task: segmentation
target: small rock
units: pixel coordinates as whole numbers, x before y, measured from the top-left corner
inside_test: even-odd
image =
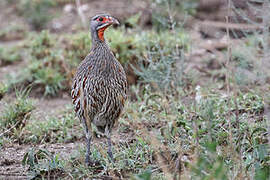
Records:
[[[86,4],[84,4],[80,6],[79,9],[83,12],[85,12],[89,10],[89,6]]]
[[[76,12],[76,11],[75,7],[71,4],[66,4],[63,9],[64,12],[67,13],[71,13]]]
[[[63,26],[64,25],[58,22],[52,22],[52,29],[57,30],[61,29]]]

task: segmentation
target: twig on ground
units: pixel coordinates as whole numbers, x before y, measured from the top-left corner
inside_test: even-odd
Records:
[[[0,134],[0,138],[1,137],[12,130],[13,129],[20,123],[23,122],[25,122],[26,118],[28,118],[30,112],[25,115],[23,120],[22,121],[18,121],[12,126],[8,129],[2,133]]]

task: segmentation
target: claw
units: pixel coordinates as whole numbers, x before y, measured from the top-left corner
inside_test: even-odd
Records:
[[[85,162],[86,166],[94,167],[99,166],[101,165],[99,161],[95,161],[89,158],[90,157],[87,158],[86,156]]]
[[[115,159],[114,159],[112,151],[109,149],[107,153],[108,153],[109,158],[110,162],[114,163],[115,161]]]

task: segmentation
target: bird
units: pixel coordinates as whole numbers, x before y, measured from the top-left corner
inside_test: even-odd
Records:
[[[99,133],[104,134],[107,139],[108,147],[107,153],[111,161],[115,162],[112,151],[111,134],[112,129],[119,118],[123,110],[125,102],[127,99],[127,81],[126,74],[123,67],[117,59],[116,59],[104,37],[104,31],[113,24],[119,25],[119,21],[115,18],[108,14],[98,14],[91,18],[90,23],[91,38],[92,42],[90,52],[80,64],[74,77],[71,92],[72,101],[76,115],[80,120],[84,127],[86,139],[86,146],[85,163],[88,165],[92,165],[96,162],[90,158],[91,154],[91,143],[93,135],[92,134],[92,125],[95,125]]]

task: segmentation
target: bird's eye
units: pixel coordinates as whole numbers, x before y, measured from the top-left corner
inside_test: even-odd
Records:
[[[103,17],[101,17],[97,20],[102,21],[103,21]]]

